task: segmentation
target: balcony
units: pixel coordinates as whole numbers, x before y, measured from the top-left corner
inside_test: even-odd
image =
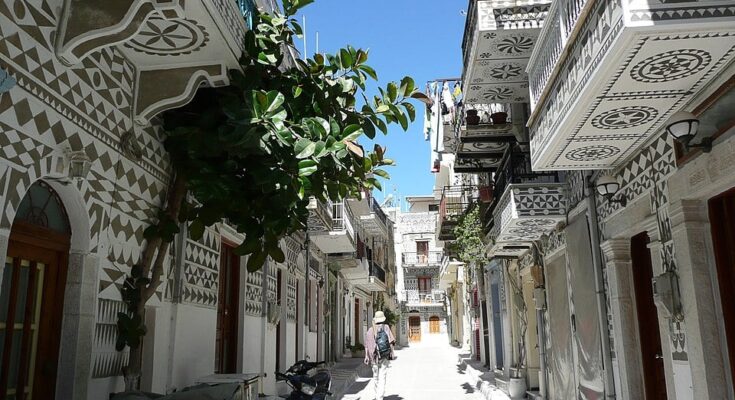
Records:
[[[445,241],[455,239],[454,229],[458,223],[461,217],[476,200],[479,194],[477,186],[464,186],[446,186],[443,188],[439,210],[439,219],[438,234],[439,240]]]
[[[323,252],[327,254],[338,253],[348,253],[356,251],[356,241],[355,232],[352,223],[353,217],[348,207],[345,207],[342,202],[336,203],[329,202],[325,203],[321,202],[317,202],[318,206],[310,212],[309,224],[311,241]]]
[[[426,253],[408,252],[402,252],[402,263],[403,267],[418,267],[437,266],[441,264],[443,256],[443,251],[431,251]]]
[[[387,290],[386,279],[386,273],[384,269],[374,261],[371,261],[366,258],[359,258],[357,261],[357,267],[342,269],[340,271],[345,278],[350,284],[358,286],[362,289],[368,291],[382,292]]]
[[[441,290],[422,291],[416,290],[403,290],[403,296],[406,300],[409,306],[418,305],[428,305],[443,306],[445,297],[445,292]]]
[[[353,214],[358,218],[363,228],[371,235],[378,235],[388,237],[391,224],[390,224],[387,216],[382,209],[377,201],[370,192],[365,192],[363,199],[349,199],[349,205]]]
[[[463,42],[464,69],[463,84],[464,102],[468,104],[485,103],[525,103],[529,102],[528,85],[528,77],[525,70],[549,9],[549,1],[512,0],[507,2],[470,0]]]
[[[495,175],[495,200],[487,209],[485,214],[487,237],[490,244],[489,254],[497,256],[518,256],[530,246],[530,242],[538,239],[544,234],[554,229],[559,222],[566,219],[567,188],[563,174],[554,172],[535,172],[531,170],[530,155],[516,147],[506,155],[503,168]]]
[[[641,148],[651,136],[658,133],[670,116],[694,97],[735,58],[735,4],[728,0],[716,0],[704,2],[630,0],[622,3],[610,0],[559,0],[552,3],[547,20],[528,65],[529,83],[533,113],[529,122],[534,170],[605,169],[617,167]]]
[[[182,106],[190,101],[200,86],[214,87],[229,85],[228,70],[239,68],[238,59],[242,53],[243,39],[255,6],[253,0],[173,1],[146,0],[142,1],[124,0],[111,1],[75,0],[62,9],[56,36],[56,51],[59,61],[70,66],[80,66],[84,63],[110,63],[115,72],[135,90],[134,98],[130,99],[131,114],[136,122],[146,124],[156,115],[165,110]],[[118,94],[118,106],[128,101]]]

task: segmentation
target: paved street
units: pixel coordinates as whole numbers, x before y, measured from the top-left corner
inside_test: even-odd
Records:
[[[477,381],[475,377],[467,373],[466,367],[459,362],[460,350],[449,345],[445,336],[439,335],[432,337],[425,337],[423,342],[397,351],[397,360],[393,361],[388,373],[385,400],[415,400],[438,399],[452,400],[457,399],[484,399],[477,386]],[[362,377],[344,394],[343,400],[368,400],[374,398],[372,379],[368,377]]]

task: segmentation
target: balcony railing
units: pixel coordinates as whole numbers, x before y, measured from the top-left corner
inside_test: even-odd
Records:
[[[438,290],[425,291],[417,290],[405,290],[403,291],[406,301],[410,304],[442,304],[444,301],[445,295],[444,291]]]
[[[403,266],[415,266],[438,265],[442,262],[443,251],[432,251],[427,253],[407,252],[402,253],[402,260]]]
[[[533,183],[545,184],[546,183],[559,183],[563,182],[565,178],[565,173],[556,171],[540,172],[533,171],[531,165],[531,157],[529,153],[523,151],[516,145],[506,153],[500,167],[497,171],[495,175],[493,191],[493,202],[486,207],[482,207],[482,219],[485,224],[484,229],[485,233],[489,232],[493,227],[495,220],[493,216],[494,210],[510,184]]]
[[[476,200],[479,194],[478,187],[469,185],[459,185],[457,186],[447,186],[443,188],[439,210],[440,236],[440,240],[451,240],[454,236],[452,231],[456,225],[459,219]]]
[[[386,274],[383,268],[382,268],[375,262],[370,260],[369,265],[370,263],[370,268],[369,275],[378,278],[381,282],[385,283],[386,281]]]
[[[378,201],[371,195],[368,199],[370,206],[372,212],[382,221],[384,225],[388,226],[387,217],[386,215],[378,203]]]

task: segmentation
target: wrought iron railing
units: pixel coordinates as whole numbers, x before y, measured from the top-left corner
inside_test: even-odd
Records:
[[[414,290],[403,290],[404,297],[408,303],[417,304],[440,304],[444,302],[445,296],[444,291],[437,290],[423,291],[414,289]]]
[[[443,253],[442,251],[431,251],[423,253],[415,252],[406,252],[402,253],[402,262],[403,266],[416,266],[435,265],[439,265],[442,259]]]
[[[386,215],[378,203],[378,202],[372,195],[368,197],[368,201],[372,212],[378,217],[387,228],[388,225],[387,219],[388,221],[388,219]]]
[[[385,270],[378,265],[375,261],[370,261],[370,268],[369,275],[378,278],[381,282],[385,283],[386,281],[386,275]]]

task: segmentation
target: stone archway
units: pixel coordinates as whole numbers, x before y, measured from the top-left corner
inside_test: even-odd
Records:
[[[18,182],[13,197],[3,199],[3,206],[6,211],[0,229],[0,256],[18,256],[22,246],[18,244],[18,234],[24,234],[23,230],[14,226],[13,222],[20,218],[21,205],[31,191],[44,190],[54,193],[55,201],[65,213],[68,221],[68,230],[63,248],[36,243],[39,247],[50,247],[63,255],[63,276],[59,276],[62,284],[57,293],[60,298],[57,302],[61,305],[56,312],[60,315],[53,332],[62,339],[56,348],[55,379],[56,385],[46,383],[52,396],[57,399],[86,398],[91,366],[91,344],[93,337],[96,308],[97,271],[98,259],[89,256],[90,240],[90,228],[88,212],[81,194],[75,185],[50,179],[38,179],[49,174],[44,167],[52,164],[43,159]],[[0,278],[12,284],[12,270],[3,268]],[[28,259],[28,265],[37,260]]]

